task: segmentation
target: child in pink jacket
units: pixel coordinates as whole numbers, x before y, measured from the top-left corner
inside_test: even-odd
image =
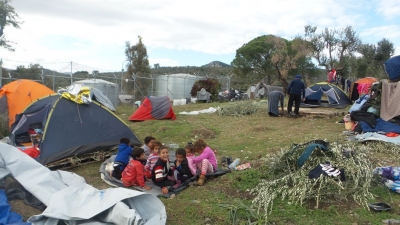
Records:
[[[197,170],[196,165],[197,164],[193,163],[193,158],[195,157],[193,145],[192,143],[188,143],[185,147],[186,154],[186,158],[188,161],[188,165],[191,172],[193,176],[196,176],[197,174]]]
[[[194,148],[195,152],[199,153],[200,155],[192,159],[193,164],[196,164],[197,169],[201,170],[200,171],[200,175],[199,179],[197,183],[200,186],[204,184],[206,178],[205,175],[210,172],[210,173],[214,172],[218,169],[217,164],[217,160],[213,150],[201,139],[200,139],[194,143]]]

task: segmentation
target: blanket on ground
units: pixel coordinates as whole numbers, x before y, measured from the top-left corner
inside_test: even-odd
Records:
[[[180,193],[183,190],[190,186],[190,184],[198,179],[198,176],[195,176],[191,178],[182,183],[179,187],[175,189],[171,188],[168,194],[162,194],[160,187],[156,186],[151,180],[147,181],[146,180],[146,185],[152,187],[152,189],[150,190],[145,190],[138,186],[134,186],[130,187],[136,190],[142,191],[149,194],[155,195],[155,196],[168,198],[172,196],[171,195]],[[102,163],[99,170],[101,178],[104,182],[112,186],[117,187],[124,187],[121,180],[116,179],[109,175],[111,174],[106,169],[107,165],[111,166],[114,160],[115,156],[115,154],[108,159]],[[217,170],[217,171],[213,173],[209,173],[205,176],[208,178],[217,177],[225,174],[231,170]]]

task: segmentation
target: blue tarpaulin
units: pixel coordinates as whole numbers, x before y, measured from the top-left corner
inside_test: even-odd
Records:
[[[16,213],[11,211],[11,208],[8,202],[7,197],[4,190],[0,190],[0,225],[29,225],[32,223],[25,223],[20,215]]]
[[[386,72],[389,77],[389,78],[391,81],[398,80],[400,77],[400,55],[396,56],[395,56],[387,60],[384,64]]]

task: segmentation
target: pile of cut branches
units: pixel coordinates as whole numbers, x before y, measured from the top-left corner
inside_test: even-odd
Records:
[[[269,179],[261,180],[257,187],[250,191],[257,196],[253,201],[253,206],[257,208],[260,213],[263,209],[267,220],[269,213],[272,211],[274,200],[279,197],[283,200],[287,200],[289,204],[297,204],[301,205],[310,200],[315,200],[317,209],[321,202],[337,200],[346,200],[350,197],[357,203],[363,206],[367,207],[367,201],[373,198],[370,189],[371,182],[373,178],[372,169],[372,165],[367,155],[368,151],[367,147],[353,143],[346,143],[346,145],[331,143],[326,151],[316,148],[306,161],[302,167],[298,167],[297,161],[304,151],[305,147],[293,147],[283,149],[279,152],[264,159],[266,162],[267,171],[270,171]],[[316,179],[310,179],[308,175],[310,171],[320,164],[325,164],[328,162],[336,168],[344,170],[346,181],[341,181],[339,177],[334,177],[323,175]]]
[[[218,113],[219,116],[234,116],[239,117],[241,116],[253,114],[265,109],[265,104],[260,103],[255,101],[238,101],[234,102],[230,102],[229,104],[224,105],[224,107],[219,108]]]

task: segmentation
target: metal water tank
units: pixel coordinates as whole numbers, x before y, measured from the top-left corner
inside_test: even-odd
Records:
[[[97,88],[98,89],[105,95],[106,95],[113,104],[115,107],[119,105],[119,85],[105,80],[99,79],[89,79],[85,80],[75,81],[74,83],[80,84]]]
[[[175,99],[179,99],[190,98],[190,92],[192,87],[196,80],[205,79],[202,77],[188,74],[178,73],[180,74],[162,75],[157,76],[156,81],[156,96],[168,96],[171,101]]]

